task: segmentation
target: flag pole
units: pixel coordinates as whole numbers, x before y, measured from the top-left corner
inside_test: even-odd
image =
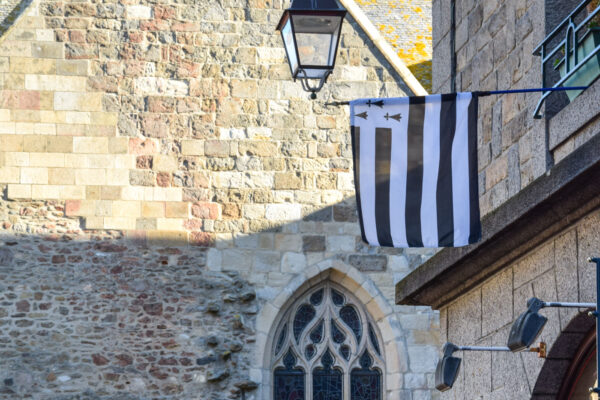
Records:
[[[579,86],[577,87],[561,87],[541,88],[519,89],[508,90],[486,91],[478,91],[472,92],[476,95],[482,97],[493,95],[507,94],[518,93],[543,92],[565,91],[578,90],[584,90],[588,88],[588,86]],[[326,106],[336,106],[349,105],[351,102],[345,101],[343,102],[333,102],[325,103]]]

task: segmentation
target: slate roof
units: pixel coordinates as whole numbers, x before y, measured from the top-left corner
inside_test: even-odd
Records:
[[[420,82],[426,90],[431,91],[432,45],[432,0],[355,0],[362,10],[396,51],[398,55]]]
[[[20,15],[25,8],[30,4],[32,0],[0,0],[0,36],[7,30]]]

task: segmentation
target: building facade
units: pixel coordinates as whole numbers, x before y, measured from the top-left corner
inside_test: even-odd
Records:
[[[325,106],[325,101],[410,94],[423,91],[399,60],[374,41],[368,20],[355,5],[344,26],[336,71],[315,102],[291,78],[276,24],[287,4],[280,0],[158,1],[26,1],[6,3],[0,42],[0,398],[69,399],[245,399],[314,398],[327,379],[347,398],[430,400],[438,341],[438,315],[427,307],[394,305],[394,284],[432,254],[427,250],[402,251],[371,248],[361,243],[355,208],[348,109]]]
[[[510,94],[481,98],[478,124],[479,190],[482,215],[483,239],[479,244],[460,249],[444,249],[397,284],[397,304],[429,305],[440,311],[441,340],[461,345],[506,346],[510,329],[517,317],[526,310],[528,298],[537,297],[545,301],[592,302],[596,301],[595,266],[586,259],[600,255],[600,213],[598,200],[600,175],[598,103],[600,84],[596,82],[569,103],[565,94],[549,97],[542,106],[543,119],[533,119],[540,93]],[[514,1],[510,0],[476,2],[465,0],[435,0],[433,4],[433,92],[451,91],[453,81],[457,91],[520,89],[552,86],[562,79],[557,72],[566,55],[560,51],[543,66],[537,48],[555,29],[559,30],[555,39],[549,38],[543,54],[549,54],[566,36],[569,13],[576,12],[572,26],[580,26],[597,11],[597,2]],[[529,352],[458,352],[462,366],[453,388],[441,396],[450,399],[576,399],[591,398],[587,391],[595,381],[593,333],[595,322],[584,309],[554,309],[540,311],[549,320],[540,337],[548,346],[548,357],[544,360]],[[577,33],[581,42],[588,26]]]

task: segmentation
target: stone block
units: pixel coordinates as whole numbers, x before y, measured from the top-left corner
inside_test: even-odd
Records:
[[[297,204],[270,204],[266,206],[265,215],[266,219],[270,221],[286,221],[299,220],[301,217],[301,205]]]
[[[448,340],[454,343],[475,343],[481,336],[481,320],[482,316],[481,293],[481,289],[475,289],[460,298],[448,308]]]
[[[166,218],[190,218],[190,204],[186,202],[166,202],[165,205],[166,206],[165,210],[165,214]]]
[[[590,302],[595,301],[596,297],[595,280],[595,271],[594,264],[589,263],[587,260],[588,257],[600,257],[600,242],[598,239],[600,236],[600,213],[596,211],[583,219],[577,227],[578,259],[579,293],[579,301],[586,302]]]
[[[106,185],[106,170],[98,169],[85,168],[75,170],[75,181],[77,185]]]
[[[42,153],[47,150],[46,145],[46,138],[42,136],[36,135],[26,135],[23,139],[23,150],[26,152],[37,152]]]
[[[512,296],[513,292],[512,283],[512,269],[505,269],[483,285],[481,290],[482,294],[482,335],[486,335],[513,321],[513,301]]]
[[[69,168],[48,168],[48,183],[55,185],[70,185],[75,184],[75,174],[73,169]]]
[[[159,171],[172,172],[178,170],[178,165],[177,158],[173,156],[161,155],[155,155],[153,158],[153,168],[155,171]]]
[[[195,140],[183,140],[182,143],[182,154],[185,155],[190,155],[203,156],[204,154],[204,143],[203,141]]]
[[[108,138],[102,137],[74,137],[73,140],[73,152],[76,153],[97,154],[104,153],[108,153]]]
[[[41,58],[10,57],[10,73],[27,74],[32,74],[51,75],[57,73],[57,61],[53,59]]]
[[[326,237],[318,235],[310,235],[306,236],[302,236],[302,252],[324,252],[326,249]]]
[[[105,217],[103,227],[104,229],[125,230],[132,230],[136,229],[136,219],[127,217]]]
[[[30,46],[32,46],[31,53],[34,58],[47,59],[60,59],[64,58],[64,44],[59,42],[35,42]]]
[[[555,239],[555,264],[556,278],[557,296],[560,301],[571,302],[575,302],[579,301],[578,288],[577,244],[576,229],[572,229]],[[566,326],[573,316],[573,310],[559,309],[559,313],[562,327]]]
[[[31,199],[31,185],[15,184],[9,184],[7,187],[7,195],[9,199]]]
[[[282,258],[281,265],[281,271],[285,274],[294,274],[302,272],[306,267],[306,256],[301,253],[285,252]]]
[[[124,217],[131,218],[135,217],[136,218],[141,216],[141,203],[134,201],[112,201],[112,217]]]
[[[20,180],[20,171],[18,167],[0,167],[0,182],[5,183],[11,183],[18,184]]]
[[[514,265],[514,287],[515,289],[541,275],[546,271],[554,267],[554,242],[548,242],[539,247]]]
[[[385,271],[387,267],[387,257],[380,255],[350,255],[348,258],[348,263],[356,268],[360,271]]]
[[[20,173],[21,171],[20,182],[22,184],[48,184],[48,168],[36,168],[22,167]]]
[[[56,60],[56,72],[58,75],[73,76],[87,76],[89,73],[89,60]]]
[[[130,5],[126,7],[126,12],[127,18],[132,19],[150,19],[152,16],[152,8],[147,6],[139,5]]]
[[[258,87],[255,80],[233,80],[231,83],[231,94],[233,97],[246,98],[255,98],[257,94]]]
[[[141,216],[144,218],[160,218],[165,217],[166,207],[164,202],[149,202],[145,201],[141,203]]]
[[[34,167],[56,167],[60,168],[65,166],[65,158],[64,154],[58,153],[29,153],[29,166]]]
[[[25,167],[29,166],[29,153],[19,152],[8,152],[4,154],[4,164],[7,166],[20,166]]]
[[[486,170],[486,190],[489,190],[501,181],[508,177],[508,157],[505,155],[493,161],[490,165]]]

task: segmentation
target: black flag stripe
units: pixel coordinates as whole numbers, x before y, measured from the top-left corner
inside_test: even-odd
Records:
[[[474,243],[480,241],[482,236],[481,229],[479,204],[478,181],[478,169],[477,146],[477,134],[478,112],[478,99],[475,93],[469,106],[468,117],[469,124],[468,141],[469,165],[469,181],[476,183],[469,186],[470,208],[470,226],[469,243]]]
[[[410,97],[410,103],[408,127],[407,168],[406,209],[405,213],[407,240],[409,247],[423,247],[421,229],[421,210],[423,179],[423,133],[425,113],[425,97]]]
[[[364,227],[361,204],[360,191],[360,163],[359,159],[360,151],[360,127],[351,126],[351,136],[353,156],[354,166],[354,180],[355,184],[356,200],[358,216],[360,223],[361,235],[363,242],[367,243]]]
[[[452,142],[453,144],[456,125],[456,94],[442,95],[442,100],[440,116],[440,161],[438,178],[437,193],[438,238],[440,247],[445,247],[452,246],[454,242],[453,198],[452,193]]]
[[[390,215],[389,211],[390,205],[390,199],[389,195],[390,191],[390,173],[391,157],[392,135],[392,130],[388,128],[376,128],[375,153],[375,183],[376,187],[375,196],[375,215],[377,227],[377,235],[380,246],[393,246],[393,243],[390,226]]]

